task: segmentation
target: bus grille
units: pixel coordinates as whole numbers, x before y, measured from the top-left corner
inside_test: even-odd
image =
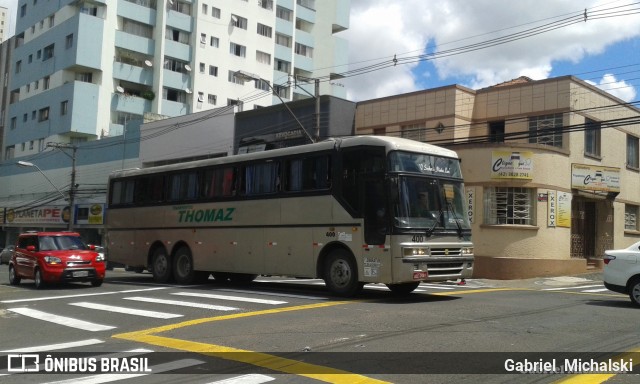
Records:
[[[430,276],[449,275],[457,275],[461,273],[463,269],[464,263],[460,262],[450,263],[433,263],[431,262],[427,264],[428,266],[428,272]]]
[[[438,256],[442,257],[453,256],[461,256],[462,252],[461,253],[461,248],[431,248],[431,256]]]

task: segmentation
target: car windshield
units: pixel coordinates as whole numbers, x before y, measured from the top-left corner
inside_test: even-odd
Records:
[[[43,251],[64,250],[83,250],[88,249],[87,245],[83,242],[81,238],[77,236],[39,236],[39,250]]]

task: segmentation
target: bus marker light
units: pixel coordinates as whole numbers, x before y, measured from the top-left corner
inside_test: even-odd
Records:
[[[235,246],[235,245],[239,244],[235,241],[231,241],[233,242],[230,242],[230,244]]]
[[[277,244],[277,242],[268,242],[267,245],[270,246],[276,246]]]
[[[324,243],[320,243],[314,242],[313,245],[314,247],[318,246],[322,246],[323,244]]]

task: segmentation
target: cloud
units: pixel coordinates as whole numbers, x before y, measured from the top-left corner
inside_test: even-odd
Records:
[[[587,80],[586,82],[599,88],[624,101],[628,102],[635,101],[637,93],[634,87],[630,86],[628,83],[623,80],[617,80],[613,74],[605,74],[597,83],[592,81]]]
[[[586,23],[580,18],[578,23],[511,42],[430,61],[426,64],[412,63],[345,79],[349,98],[356,101],[422,89],[437,79],[441,82],[458,83],[474,89],[485,87],[524,75],[536,79],[548,78],[557,64],[569,62],[576,63],[590,55],[602,54],[611,44],[640,36],[640,15],[636,15],[596,19],[597,11],[625,4],[614,4],[607,0],[588,0],[578,4],[572,1],[511,0],[441,0],[437,1],[411,0],[392,2],[385,0],[351,0],[351,27],[342,35],[350,41],[350,70],[392,59],[395,54],[402,57],[424,54],[427,46],[439,52],[485,42],[582,14],[584,7],[588,9]],[[626,92],[636,92],[628,84]]]

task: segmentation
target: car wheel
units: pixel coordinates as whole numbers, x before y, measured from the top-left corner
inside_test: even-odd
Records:
[[[9,281],[11,285],[17,285],[20,283],[21,279],[21,278],[17,276],[15,269],[12,264],[9,267]]]
[[[364,284],[359,282],[356,264],[350,253],[342,249],[338,249],[331,252],[325,262],[324,269],[324,276],[325,283],[328,289],[335,294],[342,296],[353,296],[361,290]]]
[[[42,273],[39,268],[37,268],[34,273],[34,280],[36,289],[43,289],[45,286],[45,281],[43,280]]]
[[[181,284],[189,284],[193,283],[195,275],[194,272],[194,268],[191,253],[187,247],[180,247],[174,256],[173,261],[173,272],[176,283]]]
[[[631,282],[629,285],[629,296],[631,300],[636,306],[640,306],[640,277],[635,277]]]
[[[91,285],[94,287],[99,287],[103,284],[103,280],[101,279],[91,280]]]
[[[172,275],[171,266],[171,261],[164,248],[157,248],[154,252],[152,263],[152,271],[153,277],[156,282],[162,283],[166,283],[170,280]]]

